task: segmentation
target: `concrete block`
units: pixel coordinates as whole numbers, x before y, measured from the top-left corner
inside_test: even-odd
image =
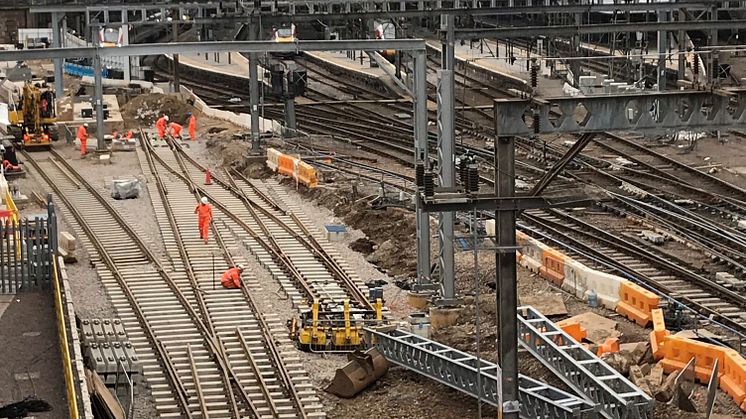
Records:
[[[60,247],[67,251],[67,253],[72,253],[76,251],[77,245],[77,241],[75,237],[70,233],[63,230],[59,235],[59,243]]]
[[[737,226],[738,229],[742,230],[746,230],[746,220],[739,220]]]
[[[652,243],[659,245],[664,243],[666,238],[662,235],[649,230],[642,230],[641,232],[642,238]]]

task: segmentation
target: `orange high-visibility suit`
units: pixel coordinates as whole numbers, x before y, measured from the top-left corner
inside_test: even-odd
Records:
[[[87,141],[88,137],[87,128],[83,125],[82,125],[78,128],[76,136],[80,142],[80,153],[81,157],[85,156],[87,152]]]
[[[192,140],[196,140],[196,117],[192,114],[188,119],[188,128],[189,134]]]
[[[163,139],[165,136],[167,124],[167,121],[165,116],[163,116],[157,120],[156,125],[157,135],[158,133],[159,138]]]
[[[232,267],[227,270],[222,274],[221,281],[222,287],[232,289],[241,287],[241,270],[237,267]]]
[[[212,205],[208,203],[207,204],[199,203],[195,209],[194,213],[198,215],[198,222],[200,234],[200,238],[204,240],[206,244],[209,236],[209,229],[210,223],[212,219]]]
[[[180,137],[181,130],[183,129],[183,126],[175,122],[171,122],[169,126],[171,135],[174,137]]]

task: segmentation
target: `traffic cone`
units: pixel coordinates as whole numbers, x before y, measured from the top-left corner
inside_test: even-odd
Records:
[[[204,184],[207,185],[211,185],[212,183],[212,178],[210,169],[206,169],[205,174],[205,179]]]

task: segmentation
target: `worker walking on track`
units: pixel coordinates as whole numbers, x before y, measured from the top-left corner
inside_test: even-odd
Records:
[[[88,126],[88,123],[85,123],[78,128],[76,136],[80,143],[80,154],[81,158],[85,158],[87,151],[87,144],[88,134],[87,130]]]
[[[209,232],[209,228],[212,218],[212,205],[208,201],[207,197],[202,197],[200,202],[195,209],[194,213],[198,215],[198,222],[200,234],[200,238],[204,240],[205,244],[209,243],[208,242]]]
[[[165,137],[167,125],[169,119],[168,115],[163,115],[162,117],[157,120],[155,128],[156,128],[158,136],[160,139],[164,139]]]
[[[242,285],[241,275],[244,270],[243,265],[239,264],[234,267],[230,268],[223,273],[221,279],[221,285],[225,288],[231,289],[240,288]]]
[[[171,136],[175,138],[181,138],[180,134],[183,127],[182,125],[175,122],[171,122],[169,125],[169,131]]]
[[[196,117],[190,112],[187,113],[188,121],[188,130],[190,137],[192,141],[196,140]]]

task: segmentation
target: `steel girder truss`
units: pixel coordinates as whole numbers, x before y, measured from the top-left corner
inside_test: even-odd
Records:
[[[622,95],[602,95],[550,98],[522,99],[499,99],[495,101],[496,132],[501,136],[527,136],[535,133],[533,119],[539,117],[539,134],[600,132],[607,131],[626,131],[660,133],[668,131],[677,131],[684,127],[688,130],[727,130],[746,123],[746,91],[711,92],[690,90],[660,93],[646,92]]]
[[[600,406],[601,413],[606,417],[620,419],[643,418],[652,418],[654,402],[648,395],[595,355],[532,307],[527,306],[518,308],[518,342],[574,390]]]
[[[381,331],[366,329],[373,337],[374,345],[389,361],[414,371],[476,398],[479,392],[483,401],[494,406],[501,405],[501,395],[499,367],[495,364],[475,357],[447,346],[399,329]],[[524,418],[554,419],[569,418],[596,418],[599,410],[593,404],[568,393],[521,375],[519,381],[520,416]],[[479,374],[481,383],[476,383]],[[477,365],[481,366],[477,375]]]

